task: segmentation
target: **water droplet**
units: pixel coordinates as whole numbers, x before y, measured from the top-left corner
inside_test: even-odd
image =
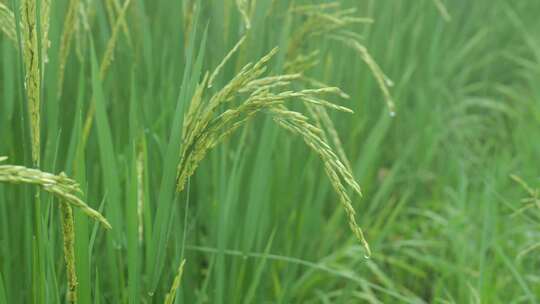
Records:
[[[394,111],[390,111],[389,115],[391,116],[389,117],[395,117],[396,116],[396,112]]]
[[[368,260],[372,257],[370,255],[366,254],[364,254],[364,258],[367,260]]]
[[[385,75],[385,78],[384,76],[386,84],[388,87],[392,87],[394,86],[394,82],[389,78]]]

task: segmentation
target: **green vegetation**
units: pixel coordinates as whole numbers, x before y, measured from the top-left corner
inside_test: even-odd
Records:
[[[540,303],[540,136],[540,1],[448,0],[194,0],[172,1],[121,0],[0,0],[0,303]]]

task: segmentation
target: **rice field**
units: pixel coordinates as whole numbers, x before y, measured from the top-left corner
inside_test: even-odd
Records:
[[[539,303],[540,299],[540,25],[539,1],[472,0],[190,0],[168,1],[132,0],[0,0],[0,303],[506,303]]]

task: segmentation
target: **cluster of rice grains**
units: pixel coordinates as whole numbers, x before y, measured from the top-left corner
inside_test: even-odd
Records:
[[[78,208],[90,217],[99,222],[107,229],[111,228],[109,222],[98,212],[90,207],[78,197],[82,192],[78,183],[68,177],[63,173],[56,175],[38,170],[14,165],[0,165],[0,182],[15,184],[27,184],[39,186],[44,190],[54,195],[61,200],[68,203],[72,206]],[[0,157],[0,162],[7,160],[7,157]]]
[[[58,198],[60,202],[61,218],[64,246],[64,252],[66,263],[68,282],[68,291],[67,298],[70,303],[75,303],[77,298],[76,293],[77,279],[75,265],[74,242],[75,235],[72,210],[71,206],[78,208],[87,215],[100,223],[107,229],[111,229],[109,222],[98,212],[90,207],[78,197],[83,194],[79,185],[73,180],[69,178],[63,173],[56,175],[25,167],[12,165],[0,165],[0,183],[21,184],[35,185],[52,194]],[[7,157],[0,157],[0,162],[6,161]]]
[[[327,139],[327,133],[320,124],[313,124],[305,114],[289,109],[286,104],[297,100],[308,106],[309,112],[314,113],[326,108],[343,112],[352,113],[350,109],[327,101],[329,95],[347,97],[339,88],[326,86],[297,90],[291,89],[292,85],[302,81],[302,74],[294,73],[272,76],[263,76],[267,69],[267,64],[277,52],[277,48],[272,50],[257,62],[245,65],[236,76],[223,87],[212,94],[207,92],[213,87],[213,81],[232,54],[240,48],[241,44],[246,40],[244,36],[211,75],[207,73],[197,87],[193,96],[184,121],[183,132],[183,142],[177,176],[177,190],[182,192],[188,179],[195,171],[207,152],[248,122],[257,114],[261,112],[271,116],[274,122],[279,126],[302,138],[308,147],[318,154],[324,165],[325,170],[347,214],[350,227],[354,234],[365,248],[366,257],[370,256],[370,249],[360,228],[356,223],[355,212],[345,186],[350,187],[356,193],[361,195],[360,188],[353,176],[342,149],[336,154]],[[328,115],[315,116],[315,121],[330,120]],[[329,133],[334,137],[338,137],[334,128]]]

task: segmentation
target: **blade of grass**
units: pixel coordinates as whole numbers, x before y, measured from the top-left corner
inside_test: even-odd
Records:
[[[198,29],[198,17],[196,17],[191,38],[190,46],[187,51],[186,56],[186,63],[182,83],[177,101],[170,133],[169,141],[164,159],[164,169],[158,196],[158,201],[156,214],[154,222],[151,255],[152,262],[150,285],[150,295],[154,293],[158,285],[164,263],[165,253],[165,248],[168,241],[170,232],[167,229],[172,219],[171,204],[174,202],[173,197],[175,192],[176,172],[176,165],[178,162],[181,149],[181,135],[184,116],[184,112],[187,107],[186,102],[193,92],[195,85],[198,81],[201,73],[207,34],[206,29],[202,37],[196,61],[192,62],[195,50],[195,34]]]

